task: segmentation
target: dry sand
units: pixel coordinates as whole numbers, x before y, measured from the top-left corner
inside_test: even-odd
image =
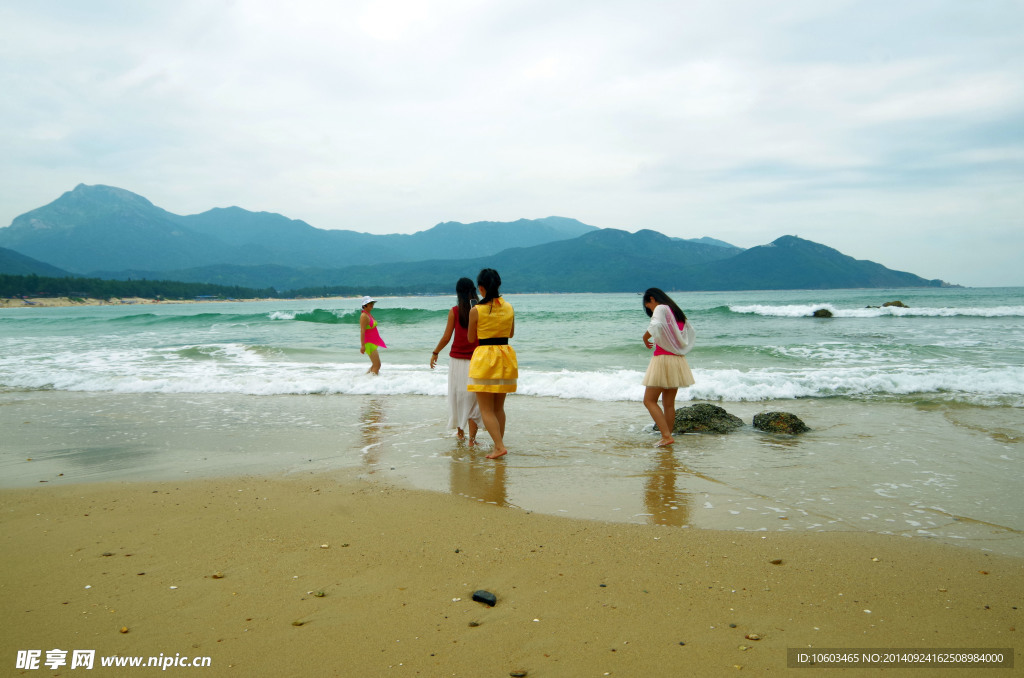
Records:
[[[94,649],[99,656],[209,656],[210,669],[169,668],[168,672],[212,676],[504,676],[524,670],[528,676],[715,676],[742,673],[878,675],[878,669],[787,669],[787,648],[1013,648],[1024,585],[1024,560],[914,539],[855,533],[746,533],[602,523],[547,516],[336,475],[46,487],[0,492],[4,675],[13,675],[17,650]],[[917,676],[1011,675],[1016,670],[924,669]],[[493,608],[471,600],[475,589],[491,590],[499,599]],[[24,675],[78,675],[66,668],[24,671]],[[132,669],[97,669],[86,675],[131,675]]]

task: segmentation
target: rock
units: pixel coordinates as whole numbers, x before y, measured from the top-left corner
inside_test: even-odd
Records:
[[[722,408],[711,404],[701,403],[682,408],[676,410],[673,434],[688,433],[726,433],[743,425],[742,420],[734,415],[730,414]]]
[[[821,308],[823,309],[818,309],[813,312],[811,316],[818,318],[829,318],[833,317],[833,313],[827,309]]]
[[[473,593],[472,600],[486,604],[493,607],[496,603],[497,599],[495,595],[485,590],[478,590]]]
[[[895,300],[893,301],[886,302],[881,306],[885,307],[889,307],[910,308],[901,301]]]
[[[811,430],[797,416],[789,413],[781,412],[766,412],[755,415],[753,419],[753,426],[758,429],[766,432],[786,434],[798,434]]]

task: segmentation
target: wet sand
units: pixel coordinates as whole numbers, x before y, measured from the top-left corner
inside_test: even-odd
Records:
[[[832,531],[892,534],[1024,557],[1024,496],[1018,490],[1024,462],[1018,451],[1021,431],[1014,408],[927,407],[834,400],[725,404],[746,422],[766,408],[794,411],[814,428],[800,437],[770,436],[747,427],[726,436],[683,435],[671,450],[655,449],[650,420],[641,404],[528,397],[510,398],[508,440],[512,452],[499,465],[483,457],[491,450],[486,435],[477,449],[458,444],[446,429],[445,399],[427,396],[251,396],[231,394],[121,394],[57,391],[13,391],[0,394],[0,488],[112,481],[166,481],[230,476],[358,470],[363,475],[398,485],[464,496],[499,505],[565,517],[677,527],[775,532]],[[581,435],[561,436],[557,431],[578,431]]]
[[[860,533],[741,533],[558,518],[455,496],[400,488],[388,482],[339,472],[186,481],[88,484],[0,490],[3,628],[2,657],[12,667],[18,649],[94,649],[99,656],[209,656],[212,664],[202,675],[503,676],[526,670],[529,676],[602,676],[732,675],[738,670],[777,674],[786,671],[787,648],[1013,648],[1024,594],[1024,560],[917,539]],[[470,600],[478,588],[498,596],[494,608]],[[976,669],[942,669],[941,676],[979,675]],[[878,675],[873,669],[842,669],[843,676]],[[126,669],[96,669],[98,675],[122,675]]]

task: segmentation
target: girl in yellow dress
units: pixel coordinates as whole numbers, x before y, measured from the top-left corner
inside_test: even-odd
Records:
[[[508,453],[503,441],[506,419],[504,407],[506,395],[516,391],[518,374],[517,355],[507,341],[514,336],[514,311],[511,305],[500,297],[499,291],[501,279],[496,270],[487,268],[480,271],[477,280],[481,300],[469,313],[467,336],[469,342],[479,342],[470,361],[469,379],[467,390],[476,394],[483,422],[494,443],[494,450],[486,458],[495,459]]]

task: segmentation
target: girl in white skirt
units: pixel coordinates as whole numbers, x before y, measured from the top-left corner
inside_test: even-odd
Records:
[[[440,352],[454,336],[451,349],[448,375],[449,429],[456,429],[459,440],[465,439],[465,431],[468,427],[470,445],[474,445],[478,429],[482,422],[481,415],[475,394],[467,390],[470,361],[477,343],[469,343],[467,337],[468,317],[471,306],[477,302],[477,291],[471,279],[465,277],[458,280],[456,287],[458,303],[448,313],[447,325],[443,336],[431,356],[430,367],[434,368]]]
[[[655,350],[642,382],[645,386],[644,403],[662,436],[656,447],[671,445],[675,440],[671,437],[675,416],[675,399],[678,388],[687,387],[696,383],[684,355],[692,348],[694,341],[694,330],[687,324],[685,315],[672,299],[659,288],[650,288],[645,291],[643,304],[647,315],[652,319],[643,337],[644,345]]]

